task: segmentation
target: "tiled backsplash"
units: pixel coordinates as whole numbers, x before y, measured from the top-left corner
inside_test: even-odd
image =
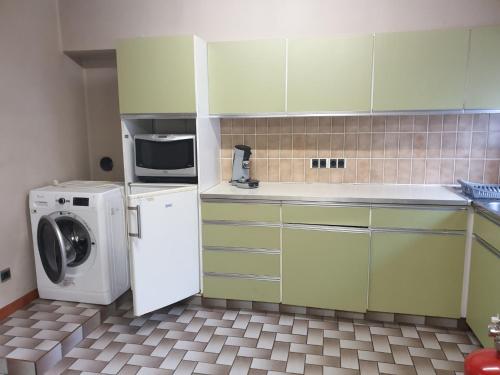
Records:
[[[232,159],[232,146],[238,144],[245,144],[252,147],[251,176],[262,181],[356,183],[450,184],[461,178],[478,182],[499,183],[500,153],[500,114],[461,115],[370,116],[289,118],[221,119],[222,146],[221,153],[222,180],[230,180]],[[346,169],[310,169],[310,158],[346,158]]]

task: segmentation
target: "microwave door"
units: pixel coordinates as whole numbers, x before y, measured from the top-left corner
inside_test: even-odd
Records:
[[[128,195],[128,213],[129,253],[131,277],[131,284],[133,296],[134,314],[139,316],[174,303],[198,293],[200,289],[199,276],[199,256],[197,190],[197,186],[186,186]]]

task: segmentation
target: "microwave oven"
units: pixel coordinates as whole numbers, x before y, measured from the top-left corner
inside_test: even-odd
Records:
[[[196,139],[195,135],[189,134],[137,134],[134,138],[135,175],[140,178],[177,177],[197,177],[196,149]]]

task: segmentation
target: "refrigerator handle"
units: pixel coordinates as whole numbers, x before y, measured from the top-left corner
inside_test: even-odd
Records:
[[[142,238],[141,233],[141,222],[140,209],[140,205],[134,206],[136,207],[129,206],[126,208],[130,211],[136,211],[137,213],[137,233],[133,233],[129,232],[128,235],[130,237],[136,237],[139,239],[141,239]]]

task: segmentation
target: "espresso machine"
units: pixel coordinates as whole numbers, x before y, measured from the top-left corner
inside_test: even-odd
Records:
[[[249,161],[251,153],[251,147],[244,145],[235,145],[233,153],[232,178],[230,182],[234,186],[241,188],[250,189],[259,187],[259,181],[250,178],[250,166]]]

